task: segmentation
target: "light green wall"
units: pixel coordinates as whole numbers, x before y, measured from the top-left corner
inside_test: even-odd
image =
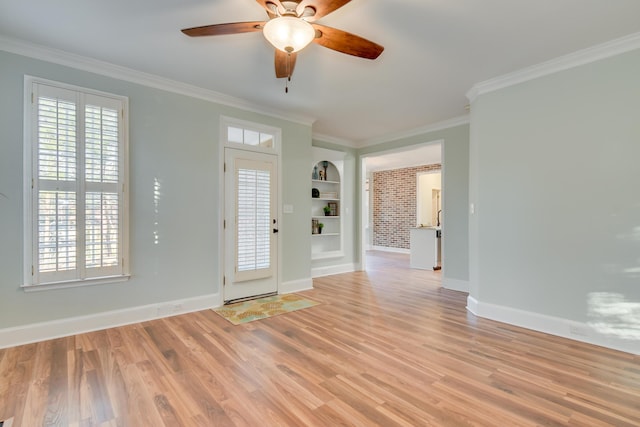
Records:
[[[442,216],[444,220],[443,239],[443,272],[444,282],[451,280],[464,287],[469,279],[468,200],[469,178],[469,125],[465,124],[437,131],[430,132],[367,147],[357,150],[357,176],[361,175],[360,166],[362,156],[425,143],[432,141],[443,140],[443,209]],[[360,225],[357,229],[357,251],[360,251]],[[358,200],[360,199],[360,189],[356,189]]]
[[[640,49],[479,96],[472,105],[471,128],[471,201],[477,205],[470,223],[471,249],[471,296],[481,302],[559,318],[602,325],[617,334],[624,329],[639,339],[638,314],[640,310],[640,105]]]
[[[0,241],[0,329],[10,327],[211,294],[219,292],[218,250],[221,196],[219,188],[219,117],[223,115],[282,128],[283,137],[282,164],[283,202],[296,206],[294,213],[283,215],[281,242],[283,246],[283,282],[308,279],[310,273],[308,219],[309,206],[307,164],[311,148],[311,127],[156,89],[0,51]],[[26,293],[19,288],[22,282],[23,224],[22,168],[23,138],[23,90],[25,74],[99,90],[129,97],[130,116],[131,245],[132,278],[126,283]],[[161,186],[157,215],[154,211],[154,182],[157,178]],[[154,244],[154,232],[159,236],[158,245]]]
[[[311,235],[309,231],[311,204],[310,192],[311,188],[309,164],[312,157],[311,150],[311,127],[297,126],[290,129],[283,137],[286,141],[283,152],[284,163],[282,168],[283,186],[283,204],[293,205],[295,211],[291,214],[283,214],[283,261],[284,266],[283,281],[286,282],[310,278],[311,266]]]
[[[451,129],[444,135],[443,158],[443,215],[445,228],[443,232],[443,274],[445,279],[453,279],[461,283],[467,283],[469,279],[469,235],[468,231],[469,219],[468,197],[469,193],[469,125]]]

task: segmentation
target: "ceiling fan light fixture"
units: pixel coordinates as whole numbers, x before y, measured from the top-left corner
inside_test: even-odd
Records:
[[[303,20],[293,16],[282,16],[270,20],[264,25],[263,32],[266,39],[276,48],[284,52],[291,53],[299,51],[308,45],[315,37],[315,30],[311,24]]]

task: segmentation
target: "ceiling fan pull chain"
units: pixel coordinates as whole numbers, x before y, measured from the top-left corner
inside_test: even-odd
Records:
[[[287,73],[287,79],[285,82],[285,93],[288,93],[288,82],[291,81],[291,65],[290,67],[291,61],[291,52],[288,52],[287,55],[286,65]]]

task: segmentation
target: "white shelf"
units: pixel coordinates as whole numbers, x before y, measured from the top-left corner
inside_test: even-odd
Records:
[[[309,231],[312,236],[311,258],[315,260],[331,258],[338,258],[344,256],[343,247],[343,221],[340,215],[324,215],[323,208],[330,205],[335,207],[335,213],[342,214],[342,181],[343,165],[342,160],[337,159],[335,153],[326,153],[327,157],[322,154],[314,155],[316,161],[311,170],[313,173],[314,165],[318,172],[325,171],[329,180],[311,179],[311,186],[320,197],[312,197],[310,216],[313,222],[324,223],[323,233],[314,234]],[[326,160],[327,164],[326,170],[322,165]]]
[[[314,179],[312,179],[313,184],[314,183],[318,183],[335,184],[340,184],[340,182],[338,181],[329,181]]]

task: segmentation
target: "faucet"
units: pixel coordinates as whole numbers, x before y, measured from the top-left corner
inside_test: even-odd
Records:
[[[441,224],[440,219],[440,215],[442,211],[443,210],[438,210],[437,215],[437,226],[440,226]]]

